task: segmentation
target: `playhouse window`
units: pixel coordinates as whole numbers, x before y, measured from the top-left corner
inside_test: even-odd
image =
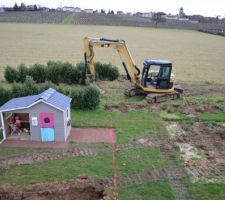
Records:
[[[32,117],[32,126],[38,126],[38,121],[37,117]]]

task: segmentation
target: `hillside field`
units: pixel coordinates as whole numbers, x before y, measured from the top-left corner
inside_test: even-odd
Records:
[[[79,62],[83,60],[83,47],[82,40],[84,36],[100,37],[116,39],[122,39],[126,40],[131,53],[139,68],[142,68],[143,61],[148,58],[153,59],[167,59],[173,61],[174,71],[178,81],[202,83],[207,82],[214,83],[225,84],[224,73],[225,75],[225,58],[224,54],[225,50],[225,41],[224,37],[210,35],[194,31],[170,29],[161,29],[147,28],[102,26],[72,25],[24,24],[0,23],[0,68],[2,72],[6,65],[16,66],[22,63],[28,64],[39,63],[45,63],[49,60],[62,61],[66,61],[74,63]],[[124,73],[119,57],[116,52],[111,50],[99,49],[96,52],[96,60],[104,62],[110,62],[120,67],[121,72]],[[1,73],[1,79],[3,77]]]

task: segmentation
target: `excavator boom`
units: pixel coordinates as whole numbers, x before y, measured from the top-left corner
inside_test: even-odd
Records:
[[[139,68],[136,65],[132,57],[124,40],[114,40],[102,38],[95,38],[85,37],[84,40],[84,57],[85,61],[86,71],[89,69],[91,76],[91,80],[92,78],[94,82],[95,77],[94,58],[94,53],[93,48],[110,48],[115,50],[119,53],[120,57],[122,60],[122,64],[126,72],[127,78],[129,80],[135,85],[139,85],[140,83],[140,77],[139,79],[140,72]]]

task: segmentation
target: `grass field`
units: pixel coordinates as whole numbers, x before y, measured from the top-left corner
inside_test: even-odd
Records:
[[[67,61],[75,63],[83,60],[83,47],[82,40],[84,36],[100,37],[122,39],[126,40],[134,59],[141,69],[143,61],[148,58],[155,59],[168,59],[172,61],[174,65],[174,70],[178,81],[204,82],[225,83],[224,75],[225,73],[225,59],[224,55],[225,49],[225,41],[223,37],[210,35],[194,31],[179,30],[125,27],[94,26],[62,25],[54,25],[40,24],[36,25],[28,24],[14,24],[0,23],[0,64],[1,72],[7,64],[15,66],[21,63],[29,64],[38,63],[45,63],[49,60],[54,60]],[[96,52],[96,60],[106,62],[110,62],[117,65],[121,68],[121,72],[124,72],[117,53],[111,50],[105,51],[105,49],[98,49]]]

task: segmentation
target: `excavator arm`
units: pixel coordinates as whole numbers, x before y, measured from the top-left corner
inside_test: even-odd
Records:
[[[131,81],[134,85],[139,86],[140,84],[140,77],[139,79],[140,72],[139,68],[136,65],[133,60],[126,44],[124,40],[113,40],[102,38],[95,38],[85,37],[83,43],[84,41],[84,51],[85,69],[86,67],[85,73],[85,75],[89,69],[91,81],[95,81],[95,77],[94,56],[94,48],[108,48],[115,49],[118,53],[119,54],[122,61],[122,64],[125,70],[127,77],[127,79]]]

